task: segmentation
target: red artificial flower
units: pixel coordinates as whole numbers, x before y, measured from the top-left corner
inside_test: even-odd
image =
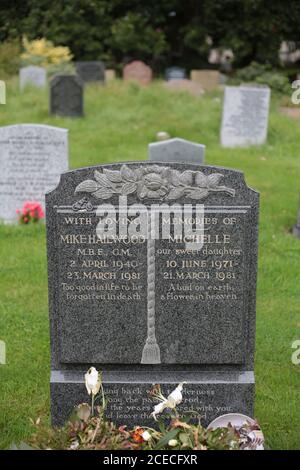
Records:
[[[23,205],[22,210],[17,209],[17,214],[23,214],[20,216],[20,220],[23,220],[24,223],[28,223],[31,219],[35,222],[44,217],[44,212],[40,203],[36,202],[34,202],[26,201]]]
[[[139,427],[137,427],[132,434],[132,437],[135,442],[139,443],[143,443],[144,441],[142,434],[144,433],[144,429]]]

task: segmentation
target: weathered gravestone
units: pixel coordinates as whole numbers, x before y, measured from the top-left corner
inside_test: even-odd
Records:
[[[165,74],[165,79],[168,80],[174,80],[181,79],[179,80],[185,79],[187,78],[185,69],[180,67],[170,67],[166,69]]]
[[[33,66],[28,66],[21,68],[19,73],[20,85],[20,89],[23,90],[27,85],[34,86],[40,88],[45,88],[46,86],[46,71],[43,67]]]
[[[148,147],[149,155],[149,160],[157,162],[176,162],[201,164],[204,163],[205,149],[205,145],[200,144],[189,141],[179,138],[171,139],[159,142],[150,143]]]
[[[116,79],[116,73],[114,69],[106,69],[105,72],[105,81],[108,82],[112,81]]]
[[[105,392],[110,400],[106,412],[108,419],[131,426],[136,424],[153,425],[150,415],[154,404],[147,394],[153,383],[160,383],[166,395],[180,382],[186,380],[180,412],[193,409],[202,414],[204,425],[223,413],[238,412],[253,415],[254,389],[254,355],[258,209],[258,193],[247,187],[242,172],[223,168],[177,163],[134,162],[125,164],[104,165],[71,171],[62,175],[59,186],[46,196],[50,319],[51,329],[51,404],[53,425],[62,424],[76,404],[87,400],[83,374],[92,365],[102,370]],[[200,232],[194,231],[195,225],[200,224]]]
[[[78,76],[72,75],[57,75],[50,81],[50,113],[52,114],[71,117],[79,117],[83,116],[83,91],[83,82]]]
[[[192,70],[191,73],[191,80],[199,84],[203,87],[203,89],[207,91],[211,91],[217,89],[220,83],[220,75],[219,71],[213,70]]]
[[[56,187],[59,181],[60,174],[68,169],[68,130],[45,125],[27,124],[0,127],[0,219],[7,221],[16,221],[16,209],[21,209],[24,202],[29,201],[40,202],[44,208],[44,196],[46,192]]]
[[[100,82],[103,84],[105,81],[105,64],[101,61],[80,61],[76,63],[76,72],[81,79],[85,82]]]
[[[269,108],[270,98],[270,89],[265,86],[258,87],[250,86],[225,86],[221,134],[221,146],[228,147],[258,145],[264,144],[267,137]]]
[[[164,81],[165,88],[166,88],[172,91],[176,91],[178,92],[185,91],[189,93],[190,95],[195,96],[201,96],[204,94],[204,90],[200,84],[187,79],[172,79],[165,82]]]
[[[123,79],[126,81],[132,81],[130,80],[137,81],[139,84],[144,85],[149,85],[152,80],[153,76],[151,67],[150,67],[143,62],[141,61],[133,61],[133,62],[126,64],[123,69]]]

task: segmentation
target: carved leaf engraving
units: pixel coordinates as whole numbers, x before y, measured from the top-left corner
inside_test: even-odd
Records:
[[[207,198],[211,192],[224,192],[233,197],[235,196],[235,190],[224,186],[219,186],[219,182],[223,176],[220,172],[207,175],[200,171],[186,170],[183,172],[167,167],[163,167],[156,165],[141,167],[137,169],[133,169],[126,165],[122,165],[121,170],[113,170],[103,169],[103,173],[95,169],[94,176],[95,180],[86,180],[80,183],[75,189],[75,193],[86,192],[91,194],[96,198],[105,200],[115,195],[125,196],[135,193],[140,200],[147,199],[170,200],[175,200],[184,196],[194,200],[201,200]]]

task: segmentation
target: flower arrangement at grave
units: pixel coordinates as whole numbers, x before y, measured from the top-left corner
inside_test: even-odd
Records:
[[[22,41],[23,51],[21,55],[21,60],[23,65],[37,65],[46,68],[50,75],[51,74],[62,72],[67,72],[71,73],[73,71],[72,60],[73,57],[69,48],[64,46],[55,46],[52,41],[50,41],[45,38],[38,39],[30,41],[24,36]]]
[[[91,398],[91,405],[87,403],[82,403],[75,408],[69,420],[63,428],[52,428],[44,425],[39,418],[32,423],[36,431],[30,440],[30,446],[35,449],[52,450],[56,449],[77,450],[195,450],[232,450],[253,449],[262,444],[264,439],[257,423],[247,423],[239,428],[230,425],[224,428],[208,429],[201,425],[201,418],[197,412],[192,411],[181,417],[177,408],[183,400],[182,394],[185,383],[180,383],[166,398],[159,385],[154,385],[149,394],[151,398],[158,402],[154,407],[152,415],[156,427],[137,426],[132,429],[127,429],[127,426],[118,426],[106,419],[105,414],[107,403],[104,393],[101,374],[92,366],[85,375],[85,385],[88,393]],[[254,440],[250,436],[252,432],[256,436]],[[100,404],[95,405],[99,399]]]
[[[24,203],[22,209],[17,209],[16,212],[18,216],[20,225],[21,224],[25,224],[26,225],[30,223],[36,223],[43,218],[44,218],[44,212],[42,207],[40,203],[36,202],[29,202],[29,201]]]

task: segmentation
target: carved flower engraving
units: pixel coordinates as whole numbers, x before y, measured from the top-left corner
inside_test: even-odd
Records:
[[[75,193],[84,192],[92,194],[96,198],[105,200],[110,198],[115,195],[124,196],[135,193],[140,200],[147,199],[156,199],[170,201],[175,200],[184,196],[194,200],[200,200],[205,198],[212,192],[224,192],[233,197],[235,196],[235,190],[224,186],[218,186],[223,175],[219,173],[215,173],[207,175],[200,171],[187,170],[182,172],[171,168],[154,165],[133,169],[126,165],[122,165],[121,170],[109,170],[104,168],[102,173],[96,169],[94,173],[94,180],[86,180],[80,183],[75,189]]]

